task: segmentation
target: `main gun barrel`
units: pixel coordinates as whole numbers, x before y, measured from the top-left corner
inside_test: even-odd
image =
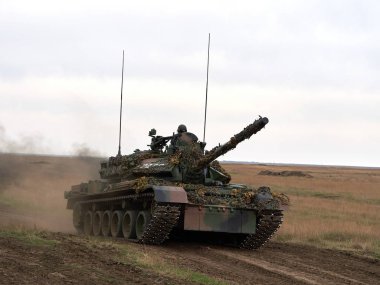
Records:
[[[229,141],[221,145],[214,148],[210,151],[203,157],[199,160],[197,162],[194,168],[195,170],[199,170],[205,167],[214,160],[220,156],[225,154],[229,151],[233,149],[240,143],[245,140],[250,138],[254,134],[260,131],[269,122],[268,118],[264,117],[264,118],[260,117],[260,118],[256,120],[252,123],[246,127],[240,132],[232,137]]]

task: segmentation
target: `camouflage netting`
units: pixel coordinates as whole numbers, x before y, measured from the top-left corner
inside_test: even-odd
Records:
[[[171,156],[169,160],[171,164],[176,165],[180,164],[182,162],[186,162],[186,166],[190,168],[193,168],[196,164],[203,156],[203,154],[198,144],[194,143],[193,143],[189,146],[180,148]]]
[[[286,206],[290,205],[290,201],[289,197],[285,194],[284,193],[280,193],[272,192],[272,194],[274,198],[275,199],[279,200],[281,204],[281,205]]]
[[[116,191],[128,189],[135,189],[135,192],[138,193],[142,192],[147,189],[147,188],[149,184],[150,186],[153,181],[148,177],[143,176],[137,179],[120,182],[115,184],[111,184],[104,190],[105,192],[112,191]]]
[[[203,180],[203,169],[198,168],[197,164],[202,157],[204,157],[203,153],[198,143],[192,143],[184,147],[179,147],[177,151],[169,158],[169,163],[175,166],[178,165],[181,170],[182,170],[183,174],[182,179],[190,183],[201,183]]]
[[[214,160],[214,161],[210,163],[210,166],[223,174],[227,177],[228,177],[225,182],[228,183],[231,181],[231,177],[229,173],[223,168],[217,160]]]
[[[99,172],[102,178],[106,179],[113,176],[121,176],[125,177],[129,175],[129,170],[134,168],[139,165],[142,161],[146,159],[158,157],[158,154],[151,151],[139,151],[129,155],[118,156],[109,158],[108,164],[106,168],[101,168]]]
[[[176,182],[169,182],[169,181],[152,177],[142,177],[137,179],[128,181],[122,182],[108,189],[108,191],[113,190],[119,190],[122,188],[128,188],[135,189],[136,193],[139,193],[148,189],[150,185],[165,185],[183,187],[187,193],[189,202],[194,204],[205,205],[221,205],[239,208],[261,209],[266,207],[270,204],[273,208],[280,208],[281,206],[288,205],[289,201],[288,197],[284,194],[280,194],[272,193],[268,187],[261,187],[257,189],[253,188],[240,188],[241,186],[234,188],[233,185],[221,186],[206,186],[202,184],[187,184]],[[257,201],[257,197],[263,193],[269,193],[273,196],[273,199]]]
[[[283,194],[279,195],[273,195],[268,187],[261,187],[257,189],[253,188],[239,189],[240,188],[231,189],[223,187],[186,184],[183,186],[187,192],[188,196],[189,202],[202,205],[223,205],[238,208],[243,208],[256,209],[260,210],[268,207],[278,209],[283,205],[287,205],[288,201],[287,196]],[[270,199],[264,200],[257,200],[258,196],[262,190],[267,191],[271,194]]]
[[[188,194],[188,198],[191,203],[205,205],[222,205],[240,208],[256,208],[253,202],[255,194],[253,191],[243,191],[240,189],[233,189],[227,193],[221,193],[221,187],[213,187],[201,185],[186,185],[184,187]],[[195,188],[194,190],[190,188]]]
[[[141,163],[142,161],[146,159],[158,157],[159,156],[155,153],[150,151],[140,151],[142,152],[137,152],[130,155],[128,155],[122,156],[121,164],[124,169],[129,169],[135,167]]]
[[[174,166],[178,165],[180,162],[181,157],[181,153],[182,152],[178,151],[176,152],[172,155],[169,158],[169,163]]]

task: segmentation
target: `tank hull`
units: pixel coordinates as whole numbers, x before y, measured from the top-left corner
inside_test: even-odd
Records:
[[[103,190],[98,182],[73,186],[73,190],[65,194],[68,209],[73,209],[73,224],[78,231],[90,235],[96,235],[120,237],[146,244],[160,244],[170,238],[186,238],[198,235],[208,236],[212,240],[211,236],[216,234],[219,242],[233,244],[240,247],[250,249],[256,249],[262,246],[277,230],[282,222],[282,211],[277,209],[259,209],[239,207],[233,207],[229,205],[202,204],[192,203],[188,198],[188,192],[182,187],[170,185],[146,185],[144,189],[128,188],[127,182],[107,185]]]

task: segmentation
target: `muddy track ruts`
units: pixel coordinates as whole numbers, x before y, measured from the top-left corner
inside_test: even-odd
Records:
[[[357,256],[336,250],[320,249],[309,246],[270,242],[266,246],[257,251],[249,251],[225,247],[180,243],[170,243],[165,247],[158,248],[152,247],[153,252],[157,250],[157,254],[175,257],[178,264],[192,268],[204,273],[227,280],[230,284],[263,284],[267,285],[274,284],[354,284],[379,284],[380,276],[380,261],[374,259]]]

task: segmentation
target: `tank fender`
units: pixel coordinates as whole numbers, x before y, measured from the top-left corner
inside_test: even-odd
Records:
[[[188,203],[187,194],[185,190],[181,187],[169,186],[152,186],[152,188],[154,192],[154,198],[156,202],[160,202],[179,203]]]

